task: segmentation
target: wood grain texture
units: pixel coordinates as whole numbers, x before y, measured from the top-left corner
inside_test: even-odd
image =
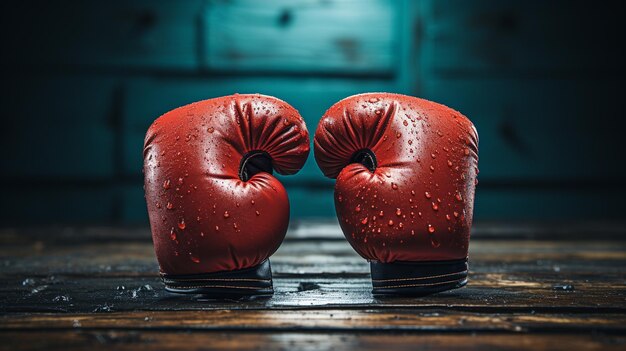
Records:
[[[11,10],[11,31],[16,36],[9,42],[15,46],[17,54],[8,59],[15,65],[29,64],[41,67],[59,66],[90,69],[149,70],[166,70],[192,71],[198,68],[199,19],[203,6],[203,0],[189,0],[178,2],[159,0],[144,0],[118,1],[103,3],[67,0],[60,6],[43,1],[29,0],[15,5]],[[29,21],[13,20],[28,15]],[[30,45],[24,46],[24,41]]]
[[[445,78],[435,77],[424,82],[422,94],[425,98],[445,104],[462,112],[472,120],[479,132],[481,142],[486,141],[488,147],[480,147],[480,182],[524,180],[528,184],[553,181],[547,190],[558,189],[564,185],[564,181],[581,181],[599,179],[623,179],[626,175],[626,168],[615,164],[612,153],[607,151],[617,147],[615,143],[619,138],[619,129],[605,127],[614,123],[613,103],[619,98],[619,79],[567,81],[548,76],[521,81],[499,77],[481,79]],[[599,182],[589,187],[595,191],[604,183]],[[562,195],[575,197],[574,188]],[[561,201],[566,208],[569,201]],[[576,201],[577,207],[585,203]],[[589,201],[600,207],[597,201]],[[587,195],[593,198],[593,191]]]
[[[113,327],[120,329],[157,330],[166,328],[174,330],[241,331],[260,329],[271,331],[313,331],[322,329],[335,332],[377,331],[382,332],[410,331],[415,332],[471,331],[506,332],[563,332],[590,331],[614,333],[626,333],[626,317],[622,314],[556,314],[534,313],[530,314],[518,313],[501,314],[495,313],[477,313],[427,309],[409,312],[405,309],[376,309],[362,310],[328,309],[326,310],[244,310],[240,311],[220,310],[167,312],[155,311],[72,314],[19,314],[0,317],[0,324],[7,329],[31,330],[46,329],[58,330],[105,329]]]
[[[261,2],[246,0],[232,1],[213,1],[209,4],[205,17],[207,40],[206,64],[209,68],[230,71],[274,72],[279,71],[304,72],[334,72],[342,74],[358,73],[372,75],[389,75],[394,70],[397,35],[395,22],[397,10],[396,3],[376,0],[356,1],[283,1]]]
[[[198,296],[166,293],[159,278],[149,233],[145,228],[106,228],[6,229],[0,231],[0,346],[10,350],[109,348],[141,350],[147,348],[172,349],[183,346],[187,349],[274,349],[298,350],[319,349],[412,349],[416,347],[432,349],[450,348],[461,349],[622,349],[626,343],[626,246],[620,225],[591,226],[601,239],[594,239],[569,227],[528,225],[516,227],[493,224],[476,228],[480,234],[471,242],[469,283],[467,287],[420,298],[372,296],[368,264],[353,251],[331,222],[301,222],[292,224],[287,239],[272,259],[275,294],[270,297],[236,300],[208,300]]]
[[[579,74],[592,71],[614,74],[616,69],[624,72],[622,67],[623,55],[602,55],[611,49],[619,39],[619,14],[622,6],[617,3],[607,3],[602,6],[590,6],[586,1],[505,1],[482,0],[469,2],[461,0],[431,0],[420,2],[424,24],[422,48],[425,53],[423,62],[425,71],[458,76],[511,75],[536,73],[548,75]],[[581,23],[594,24],[589,26]]]
[[[22,75],[17,82],[11,82],[11,98],[3,102],[7,119],[4,129],[4,137],[1,144],[5,156],[0,159],[1,177],[23,181],[21,178],[61,179],[65,178],[76,179],[107,178],[115,173],[114,155],[115,143],[115,127],[112,122],[115,118],[115,102],[119,80],[115,77],[104,77],[96,75],[61,75],[57,74],[37,75],[31,72]],[[37,145],[36,152],[29,143]],[[90,107],[86,108],[76,102],[80,102]],[[100,162],[92,162],[95,158]]]
[[[274,278],[275,294],[271,297],[240,301],[226,300],[213,302],[194,295],[180,296],[166,293],[157,277],[101,277],[87,278],[68,276],[51,276],[40,279],[34,278],[24,283],[26,279],[2,278],[7,284],[0,289],[2,312],[56,311],[61,312],[98,312],[144,310],[157,310],[268,309],[355,308],[447,308],[471,311],[513,311],[594,312],[625,313],[624,298],[626,292],[621,275],[607,276],[594,279],[594,274],[584,275],[568,275],[559,278],[541,276],[537,274],[470,274],[468,287],[417,299],[408,297],[380,298],[372,296],[370,278],[321,277],[311,278]]]
[[[476,218],[623,218],[625,167],[619,162],[622,136],[619,127],[624,55],[620,52],[622,11],[619,1],[590,7],[587,1],[401,0],[349,0],[263,1],[190,0],[186,1],[148,0],[111,1],[103,3],[68,0],[61,5],[37,0],[4,3],[2,29],[4,75],[10,94],[4,94],[5,132],[0,142],[2,181],[10,185],[0,218],[7,226],[28,223],[144,223],[147,219],[141,186],[141,148],[146,129],[156,117],[172,108],[197,100],[240,92],[274,94],[300,109],[312,131],[328,106],[347,96],[366,91],[389,91],[429,98],[458,109],[476,122],[481,138],[481,175],[475,210]],[[332,217],[332,182],[323,178],[312,157],[298,176],[284,179],[293,202],[292,217]]]
[[[97,350],[152,350],[156,348],[162,350],[247,350],[307,350],[403,350],[410,351],[420,348],[430,350],[535,350],[623,350],[626,340],[623,336],[596,334],[498,334],[486,333],[438,334],[408,334],[400,332],[391,335],[370,332],[364,333],[333,333],[321,332],[317,333],[237,332],[223,332],[215,333],[179,331],[145,331],[113,330],[97,331],[34,332],[0,332],[1,349],[12,350],[37,350],[41,349],[56,350],[80,350],[84,349]]]
[[[127,232],[127,237],[119,242],[113,242],[98,236],[107,232],[103,229],[75,231],[68,229],[65,234],[78,233],[91,233],[93,242],[85,242],[78,238],[75,243],[64,245],[55,240],[48,241],[37,234],[31,243],[18,245],[5,242],[0,250],[0,256],[6,269],[2,274],[9,276],[31,275],[37,277],[53,274],[91,277],[95,274],[106,276],[154,276],[158,270],[149,232],[137,229],[135,241],[131,239],[133,230],[119,231],[120,236]],[[607,274],[619,274],[626,260],[623,242],[599,241],[587,241],[563,242],[559,241],[483,240],[477,238],[471,242],[470,249],[471,272],[476,273],[512,272],[525,273],[558,274],[563,273],[590,274],[600,269]],[[276,276],[312,274],[357,276],[364,277],[370,272],[366,262],[354,252],[347,242],[342,237],[333,240],[313,241],[298,239],[287,239],[271,259]],[[25,238],[18,233],[5,231],[10,241],[17,240],[22,243]],[[24,260],[23,256],[30,256],[31,260]],[[54,237],[53,230],[48,236]],[[593,261],[594,265],[589,265],[589,261]]]

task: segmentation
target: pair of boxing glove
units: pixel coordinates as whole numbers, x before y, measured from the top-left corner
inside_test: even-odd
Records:
[[[149,128],[144,143],[144,186],[155,250],[166,289],[172,292],[195,293],[218,297],[272,294],[273,290],[269,258],[278,248],[285,236],[289,221],[289,202],[286,190],[272,172],[285,175],[294,174],[304,165],[310,150],[310,139],[304,120],[294,108],[285,102],[270,96],[237,94],[198,102],[175,109],[158,118]],[[349,97],[333,105],[321,119],[314,137],[315,159],[326,177],[336,178],[335,195],[336,214],[346,238],[359,255],[370,261],[374,294],[422,295],[464,286],[467,281],[467,257],[477,172],[478,135],[472,123],[457,111],[433,102],[400,94],[370,93]]]

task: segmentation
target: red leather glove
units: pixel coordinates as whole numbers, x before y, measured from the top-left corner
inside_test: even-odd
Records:
[[[333,105],[321,120],[314,137],[315,159],[326,177],[336,178],[335,197],[336,212],[342,229],[348,241],[360,255],[371,262],[373,294],[403,294],[422,295],[464,286],[467,281],[467,258],[478,163],[478,134],[472,123],[460,113],[443,105],[410,96],[382,93],[370,93],[349,97]]]
[[[144,147],[144,177],[146,198],[155,250],[166,289],[173,292],[192,293],[220,296],[268,294],[273,292],[269,259],[284,239],[289,221],[289,201],[284,187],[272,174],[272,169],[281,174],[295,174],[304,164],[309,152],[309,135],[303,119],[292,106],[274,97],[259,95],[235,95],[201,101],[175,109],[158,118],[147,131]]]

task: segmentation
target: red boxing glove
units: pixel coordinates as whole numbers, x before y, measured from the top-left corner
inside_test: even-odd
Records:
[[[332,106],[319,123],[314,139],[315,159],[326,177],[336,178],[335,195],[336,212],[344,235],[358,253],[371,262],[373,294],[399,294],[422,295],[460,287],[467,283],[467,257],[478,162],[478,135],[472,123],[460,113],[443,105],[410,96],[382,93],[370,93],[349,97]]]
[[[303,119],[293,107],[283,101],[268,95],[235,95],[201,101],[175,109],[158,118],[148,130],[144,145],[144,180],[146,199],[155,249],[163,280],[168,291],[174,292],[224,296],[269,294],[273,292],[269,258],[277,249],[284,238],[289,223],[289,201],[284,187],[272,174],[272,168],[281,174],[295,174],[305,164],[309,151],[309,136]]]

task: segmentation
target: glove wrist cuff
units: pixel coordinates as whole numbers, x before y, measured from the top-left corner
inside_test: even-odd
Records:
[[[201,294],[211,298],[234,298],[246,296],[261,295],[269,295],[273,294],[273,289],[271,268],[269,259],[267,259],[257,266],[239,270],[197,274],[184,275],[160,274],[165,286],[166,291],[175,293],[196,294]]]
[[[372,293],[376,295],[402,295],[421,296],[457,288],[464,286],[467,282],[468,267],[467,258],[459,260],[416,262],[403,262],[399,261],[390,263],[372,262],[370,264],[373,288]]]

